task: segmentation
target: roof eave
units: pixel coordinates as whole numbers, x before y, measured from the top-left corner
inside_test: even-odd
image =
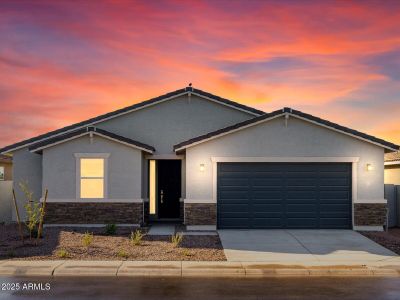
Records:
[[[199,97],[210,100],[229,107],[246,112],[255,116],[261,116],[264,112],[241,104],[236,102],[213,95],[213,98],[206,95],[212,95],[201,90],[190,87],[186,87],[186,88],[178,90],[147,100],[138,103],[115,111],[74,124],[65,127],[65,128],[72,127],[63,131],[63,127],[55,131],[61,131],[53,134],[47,133],[41,135],[52,134],[50,135],[31,142],[23,143],[24,141],[13,144],[0,149],[0,154],[9,154],[17,150],[28,147],[35,144],[49,139],[58,136],[68,133],[109,120],[132,112],[138,110],[164,102],[190,93]],[[8,147],[19,144],[20,145],[9,148]],[[97,120],[96,119],[104,116],[104,118]],[[148,102],[147,104],[141,105],[141,104]],[[172,96],[167,96],[172,94]],[[132,109],[128,108],[132,107]]]
[[[132,143],[127,142],[108,135],[104,133],[90,130],[84,132],[59,141],[55,141],[54,143],[50,143],[42,146],[29,148],[29,151],[33,153],[40,153],[45,149],[73,140],[90,134],[100,136],[106,139],[111,140],[117,143],[123,144],[129,147],[133,148],[152,154],[155,152],[155,148],[151,146],[143,146]]]
[[[389,141],[386,145],[376,141],[362,137],[334,127],[299,115],[296,112],[289,108],[284,108],[281,110],[273,112],[269,115],[276,114],[270,117],[263,118],[260,120],[254,120],[254,121],[239,127],[233,127],[236,125],[230,126],[234,129],[222,132],[213,136],[212,132],[203,136],[211,135],[211,137],[205,138],[202,140],[195,141],[192,143],[186,143],[190,141],[190,140],[179,143],[174,146],[174,151],[177,152],[182,151],[186,149],[211,140],[216,139],[221,137],[244,129],[250,127],[254,126],[260,123],[264,123],[281,116],[288,115],[311,123],[352,137],[375,145],[391,151],[399,151],[400,146],[393,144],[389,147]],[[282,113],[276,113],[280,111]]]

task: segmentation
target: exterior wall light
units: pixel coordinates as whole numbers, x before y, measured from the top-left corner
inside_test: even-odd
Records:
[[[203,172],[205,171],[205,165],[204,164],[200,164],[200,171]]]
[[[366,170],[369,171],[373,171],[374,169],[373,165],[371,164],[367,164],[366,166]]]

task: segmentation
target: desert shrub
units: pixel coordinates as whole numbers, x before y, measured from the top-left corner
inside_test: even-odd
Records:
[[[61,249],[57,252],[57,256],[60,258],[65,258],[69,257],[69,255],[68,251],[64,250],[66,249]]]
[[[87,250],[88,252],[89,248],[93,242],[93,233],[86,232],[83,236],[82,239],[82,245],[87,248]]]
[[[34,193],[30,189],[28,184],[25,180],[19,183],[20,188],[24,194],[26,199],[26,203],[24,206],[26,213],[26,219],[25,223],[28,229],[29,233],[30,239],[37,236],[38,231],[38,227],[41,216],[43,212],[39,202],[34,200]]]
[[[174,247],[179,247],[179,246],[181,243],[183,239],[183,235],[181,234],[176,233],[176,234],[171,236],[171,242],[173,243]]]
[[[117,256],[121,258],[125,258],[125,259],[129,257],[129,255],[125,250],[121,249],[119,251],[118,249]]]
[[[136,232],[131,232],[130,239],[130,244],[134,246],[141,245],[142,240],[144,236],[144,234],[139,230],[134,231]]]
[[[108,235],[114,235],[116,234],[117,226],[114,224],[107,224],[105,228],[105,234]]]
[[[186,257],[188,257],[192,256],[192,255],[189,249],[186,248],[182,250],[182,255]]]

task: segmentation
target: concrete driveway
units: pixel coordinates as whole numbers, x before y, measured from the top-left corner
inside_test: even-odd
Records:
[[[324,262],[328,264],[338,263],[351,264],[376,263],[384,261],[399,260],[399,256],[356,232],[351,230],[219,230],[219,235],[228,261],[263,262],[280,263],[293,263],[312,264]]]

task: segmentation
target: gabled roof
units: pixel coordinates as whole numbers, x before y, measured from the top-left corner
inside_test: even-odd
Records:
[[[314,116],[300,111],[285,107],[285,108],[268,113],[261,116],[257,117],[220,129],[182,142],[178,144],[174,145],[174,151],[180,151],[184,149],[230,133],[250,127],[284,115],[291,116],[308,121],[321,126],[334,130],[353,137],[359,139],[372,143],[392,151],[396,151],[400,149],[400,146],[373,136],[348,128]]]
[[[385,165],[389,165],[400,164],[400,151],[396,152],[393,152],[385,154]]]
[[[44,149],[63,143],[70,140],[78,138],[85,135],[97,135],[114,141],[120,143],[130,146],[149,153],[153,153],[155,150],[155,148],[149,145],[127,138],[110,132],[99,128],[91,127],[86,127],[69,133],[52,138],[48,139],[45,141],[37,143],[28,148],[32,152],[40,152]]]
[[[184,95],[195,95],[208,100],[213,101],[226,106],[246,112],[255,116],[258,116],[264,114],[264,112],[247,106],[212,94],[192,87],[187,87],[142,102],[120,109],[68,126],[16,143],[0,149],[0,153],[7,153],[30,145],[37,142],[41,141],[82,128],[93,125],[106,120],[137,110],[169,100]]]

